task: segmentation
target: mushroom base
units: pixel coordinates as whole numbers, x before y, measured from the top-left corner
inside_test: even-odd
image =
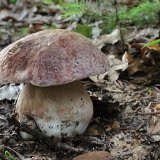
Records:
[[[39,128],[46,136],[63,137],[68,137],[84,133],[92,117],[93,113],[93,105],[91,100],[88,94],[82,85],[78,80],[74,82],[58,86],[44,87],[40,87],[34,86],[30,84],[26,84],[21,92],[16,105],[16,111],[18,115],[18,119],[20,123],[26,123],[30,121],[28,118],[29,117],[33,118]],[[33,126],[29,126],[33,128]],[[23,137],[26,138],[28,137]]]

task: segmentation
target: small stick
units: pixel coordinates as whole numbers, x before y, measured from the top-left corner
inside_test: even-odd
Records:
[[[50,138],[43,135],[43,133],[41,133],[38,129],[33,130],[29,128],[28,127],[28,126],[24,124],[20,126],[20,130],[29,134],[33,136],[33,140],[34,139],[46,145],[51,148],[54,146],[54,147],[58,149],[65,150],[69,151],[73,153],[83,153],[88,151],[82,148],[75,148],[72,146],[70,146],[64,143],[62,143],[57,139],[52,137]]]
[[[121,26],[120,20],[118,14],[117,1],[118,0],[114,0],[114,5],[116,13],[116,22],[117,22],[120,33],[121,42],[120,40],[121,46],[121,51],[123,54],[125,50],[124,45],[124,40],[122,31]]]

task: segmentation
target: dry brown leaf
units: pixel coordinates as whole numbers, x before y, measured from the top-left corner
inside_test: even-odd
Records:
[[[142,42],[144,43],[150,39],[148,38],[146,37],[151,37],[152,39],[158,36],[159,34],[159,29],[145,28],[147,29],[137,30],[137,28],[133,27],[129,27],[127,28],[122,28],[123,37],[125,41],[125,42],[129,42],[133,41]],[[112,45],[118,42],[119,40],[120,42],[120,34],[119,29],[115,29],[112,33],[104,35],[102,35],[93,40],[93,41],[100,49],[106,45],[107,44],[112,44]]]
[[[133,159],[138,160],[140,160],[145,159],[145,158],[148,153],[148,151],[142,146],[138,146],[134,148],[133,151]]]
[[[158,116],[152,116],[152,117],[149,124],[148,129],[149,134],[160,134],[160,117]]]
[[[126,60],[127,62],[128,60],[128,66],[127,70],[129,75],[132,75],[136,73],[137,72],[144,72],[144,67],[142,62],[140,58],[134,58],[129,52],[125,52],[122,59]]]
[[[152,137],[155,141],[160,141],[160,103],[151,103],[146,107],[145,112],[152,115],[151,116],[151,117],[147,126],[147,131]]]
[[[4,9],[0,11],[0,20],[6,20],[11,19],[18,20],[18,18],[16,17],[20,16],[15,13],[11,13],[11,11]]]
[[[26,20],[27,23],[30,24],[36,24],[34,23],[38,24],[36,23],[43,24],[51,24],[52,20],[52,17],[47,16],[43,16],[38,14],[34,17],[31,17]]]
[[[144,78],[143,82],[144,81],[148,79],[148,80],[152,78],[152,74],[153,76],[158,70],[158,55],[156,53],[152,53],[150,49],[142,46],[145,44],[139,43],[133,43],[130,47],[129,45],[128,51],[125,52],[122,58],[122,59],[126,59],[124,60],[128,61],[128,66],[127,71],[129,76],[137,76],[142,78],[143,76]],[[134,77],[136,78],[138,77]]]
[[[120,40],[120,34],[119,29],[115,29],[111,34],[108,34],[100,36],[94,40],[93,39],[93,43],[99,47],[100,49],[106,44],[114,44]]]
[[[160,103],[157,104],[156,105],[155,103],[154,108],[156,111],[160,111]]]
[[[96,128],[90,127],[89,127],[86,132],[86,135],[95,136],[101,135],[101,134]]]
[[[100,80],[105,79],[103,78],[107,75],[111,81],[114,81],[118,79],[119,77],[120,72],[118,71],[123,71],[127,69],[128,65],[128,62],[124,59],[120,60],[114,55],[109,55],[108,58],[110,69],[109,71],[105,73],[100,75],[99,78]]]
[[[108,152],[104,151],[92,151],[94,152],[89,152],[78,156],[73,159],[74,160],[113,160],[114,159],[112,155]]]
[[[120,127],[120,123],[118,121],[114,121],[111,126],[113,130],[114,129],[119,129]]]
[[[133,155],[133,159],[136,160],[141,160],[141,158],[146,156],[148,152],[147,151],[143,146],[140,146],[139,141],[137,139],[133,139],[133,137],[128,134],[121,132],[121,133],[114,135],[111,140],[112,146],[112,148],[110,148],[110,151],[113,156],[118,157],[116,156],[129,155]]]
[[[92,76],[89,77],[92,81],[98,83],[96,82],[100,82],[106,77],[104,76],[108,76],[108,79],[112,81],[116,81],[119,77],[120,72],[121,72],[127,69],[128,65],[128,61],[125,59],[120,60],[119,58],[112,54],[108,56],[109,67],[110,67],[109,71],[106,72],[100,75]]]

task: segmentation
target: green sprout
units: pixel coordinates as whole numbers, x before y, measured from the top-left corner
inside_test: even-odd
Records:
[[[4,159],[11,160],[16,160],[9,151],[5,150],[7,151],[3,151],[4,153],[0,155],[2,156],[0,159],[0,160],[4,160],[2,159],[1,158],[4,157],[6,158]]]
[[[16,160],[9,151],[6,150],[4,153],[6,158],[9,160]]]

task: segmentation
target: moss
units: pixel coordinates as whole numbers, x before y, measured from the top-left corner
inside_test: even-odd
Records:
[[[87,37],[91,37],[92,27],[91,27],[87,25],[78,24],[76,28],[75,30],[74,28],[74,31],[80,33],[85,36]]]

